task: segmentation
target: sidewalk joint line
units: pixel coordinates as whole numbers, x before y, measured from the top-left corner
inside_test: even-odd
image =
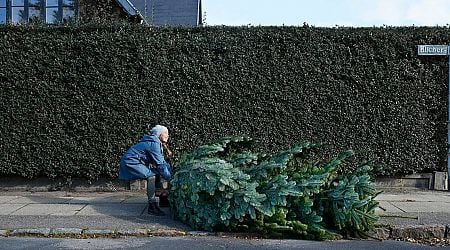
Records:
[[[89,205],[90,204],[84,204],[84,206],[82,208],[75,212],[75,215],[79,215],[77,214],[82,211],[85,207]],[[81,204],[80,203],[80,205],[81,205]]]
[[[399,207],[393,204],[389,201],[387,202],[401,211],[405,213],[406,213],[406,211]]]

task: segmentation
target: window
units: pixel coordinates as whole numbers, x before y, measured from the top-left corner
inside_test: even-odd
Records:
[[[12,0],[11,5],[11,22],[14,23],[23,23],[27,20],[25,12],[25,5],[24,0]]]
[[[76,17],[75,10],[75,1],[73,0],[63,0],[62,11],[62,22],[64,23],[71,22],[75,21],[75,15]]]
[[[50,24],[54,24],[72,22],[76,20],[78,0],[0,0],[0,24],[10,23],[17,24],[28,22],[45,22]]]
[[[41,2],[40,0],[29,0],[28,17],[28,21],[31,22],[41,22],[43,19],[42,7]]]
[[[6,9],[7,11],[6,0],[0,0],[0,24],[6,24],[7,20],[7,16],[6,13],[7,15]]]
[[[55,24],[59,22],[60,18],[58,0],[47,0],[46,3],[46,23]]]

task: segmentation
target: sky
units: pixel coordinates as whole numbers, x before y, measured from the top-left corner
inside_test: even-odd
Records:
[[[206,25],[249,26],[302,26],[306,23],[311,26],[320,27],[334,27],[338,26],[353,27],[408,26],[444,26],[449,27],[450,21],[450,0],[202,0],[202,11]]]

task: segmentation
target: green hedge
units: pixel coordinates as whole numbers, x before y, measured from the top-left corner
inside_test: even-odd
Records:
[[[446,57],[418,57],[417,44],[447,44],[450,40],[450,29],[443,27],[317,28],[311,27],[241,27],[159,28],[117,24],[90,24],[62,27],[0,26],[0,99],[0,175],[7,176],[83,177],[91,180],[101,177],[116,177],[121,154],[141,137],[147,123],[157,121],[169,126],[176,155],[223,136],[234,135],[251,135],[262,152],[276,152],[301,141],[321,142],[332,156],[350,148],[364,158],[374,160],[378,173],[391,175],[446,169],[446,132],[448,70]]]

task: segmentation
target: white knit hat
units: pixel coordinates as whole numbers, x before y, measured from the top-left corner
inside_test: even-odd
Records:
[[[168,128],[164,126],[160,125],[157,125],[153,127],[150,132],[151,132],[151,135],[154,135],[158,137],[161,133],[168,133]]]

